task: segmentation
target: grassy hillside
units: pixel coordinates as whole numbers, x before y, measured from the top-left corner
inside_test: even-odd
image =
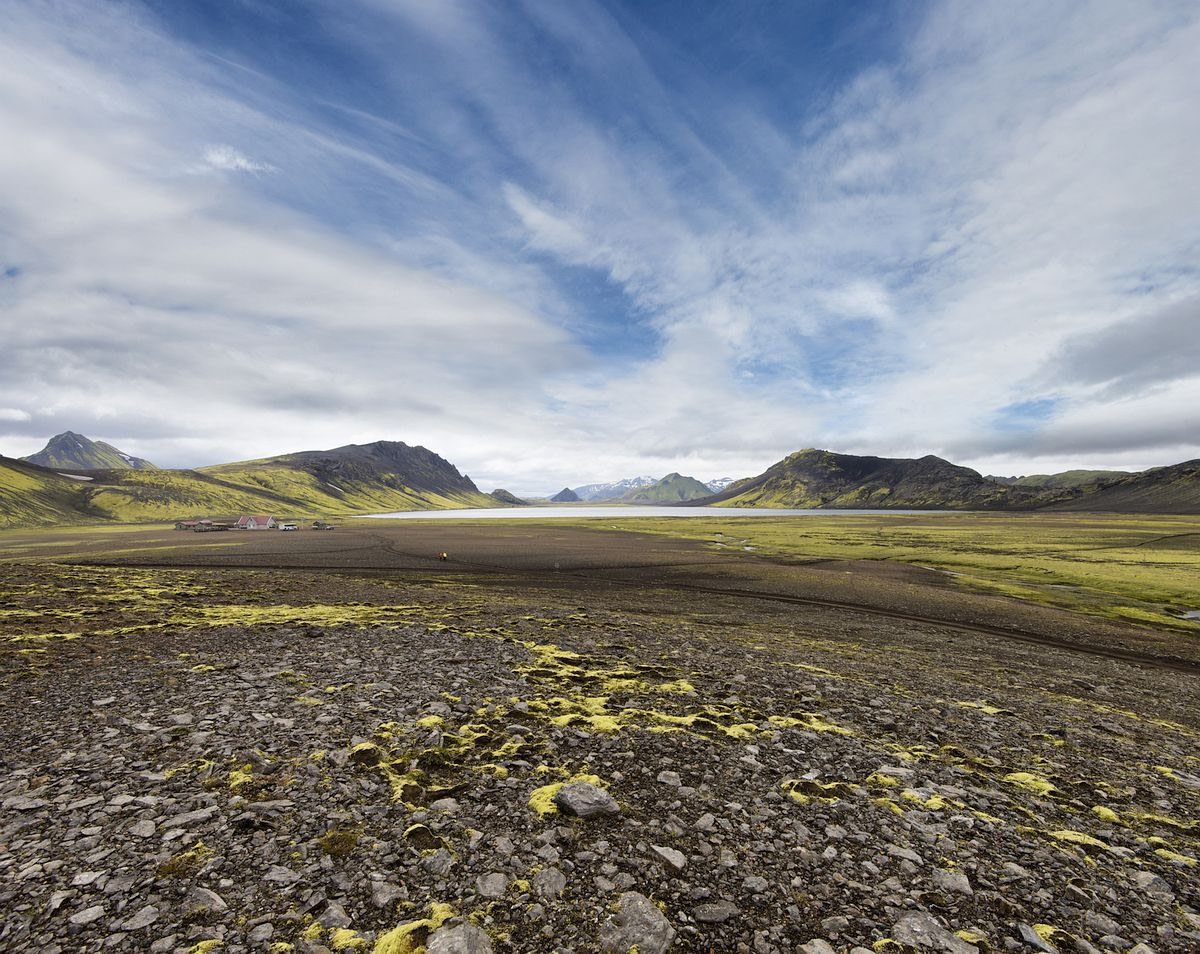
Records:
[[[518,497],[505,489],[497,488],[491,492],[490,496],[504,506],[528,506],[529,502]]]
[[[807,449],[788,456],[757,477],[740,481],[700,502],[706,505],[741,507],[976,510],[1023,510],[1044,509],[1125,513],[1200,514],[1200,459],[1138,473],[1080,470],[1018,478],[983,477],[975,471],[932,456],[915,459],[895,459],[838,454],[823,450]]]
[[[1019,477],[988,477],[988,479],[1005,485],[1029,488],[1054,489],[1066,489],[1079,488],[1102,481],[1121,479],[1131,476],[1130,471],[1072,470],[1055,474],[1038,474]]]
[[[81,523],[103,519],[103,515],[89,510],[86,497],[83,493],[82,481],[77,481],[14,459],[0,457],[0,527],[56,525],[64,522]]]
[[[369,512],[498,506],[498,500],[480,491],[450,464],[428,450],[389,442],[223,465],[197,470],[91,470],[88,480],[71,479],[39,467],[0,458],[0,527],[109,521],[161,521],[252,512],[306,516],[335,516]]]
[[[1006,487],[989,480],[969,468],[957,466],[931,455],[918,459],[895,459],[844,455],[810,448],[794,453],[755,478],[732,485],[724,492],[708,497],[703,503],[737,507],[905,509],[1026,509],[1044,502],[1038,491]]]
[[[697,499],[711,495],[711,491],[702,483],[694,478],[675,473],[671,473],[650,486],[634,489],[620,498],[620,502],[633,503],[672,503]]]
[[[1066,500],[1053,504],[1053,509],[1081,511],[1177,514],[1200,514],[1200,459],[1125,476],[1117,480],[1104,480],[1079,488],[1076,495]]]

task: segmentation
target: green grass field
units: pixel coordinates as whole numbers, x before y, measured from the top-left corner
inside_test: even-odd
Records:
[[[955,583],[966,587],[1112,618],[1163,625],[1200,634],[1200,623],[1183,619],[1184,612],[1200,609],[1200,516],[1020,513],[944,513],[915,515],[895,514],[791,518],[635,519],[596,521],[589,524],[705,541],[716,550],[759,554],[795,561],[840,560],[887,560],[944,570]]]

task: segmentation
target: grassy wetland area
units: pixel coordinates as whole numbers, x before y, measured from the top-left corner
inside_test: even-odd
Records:
[[[610,951],[897,952],[1196,950],[1200,945],[1200,626],[1200,517],[958,513],[908,515],[459,523],[356,521],[330,532],[192,534],[139,525],[0,532],[0,708],[3,737],[0,946],[10,950],[228,952]]]

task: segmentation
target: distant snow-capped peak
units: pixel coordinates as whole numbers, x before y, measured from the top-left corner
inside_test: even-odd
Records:
[[[611,499],[622,496],[632,490],[654,485],[659,479],[648,476],[640,476],[612,482],[591,484],[574,488],[575,493],[582,501]]]

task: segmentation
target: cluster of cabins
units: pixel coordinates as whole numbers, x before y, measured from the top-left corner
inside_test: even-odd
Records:
[[[198,519],[180,520],[175,523],[175,530],[191,530],[197,532],[234,530],[268,530],[272,529],[289,530],[298,530],[301,523],[297,520],[282,520],[270,515],[242,515],[236,518],[222,519]],[[332,525],[322,520],[314,520],[312,524],[313,529],[324,530],[333,529]]]

